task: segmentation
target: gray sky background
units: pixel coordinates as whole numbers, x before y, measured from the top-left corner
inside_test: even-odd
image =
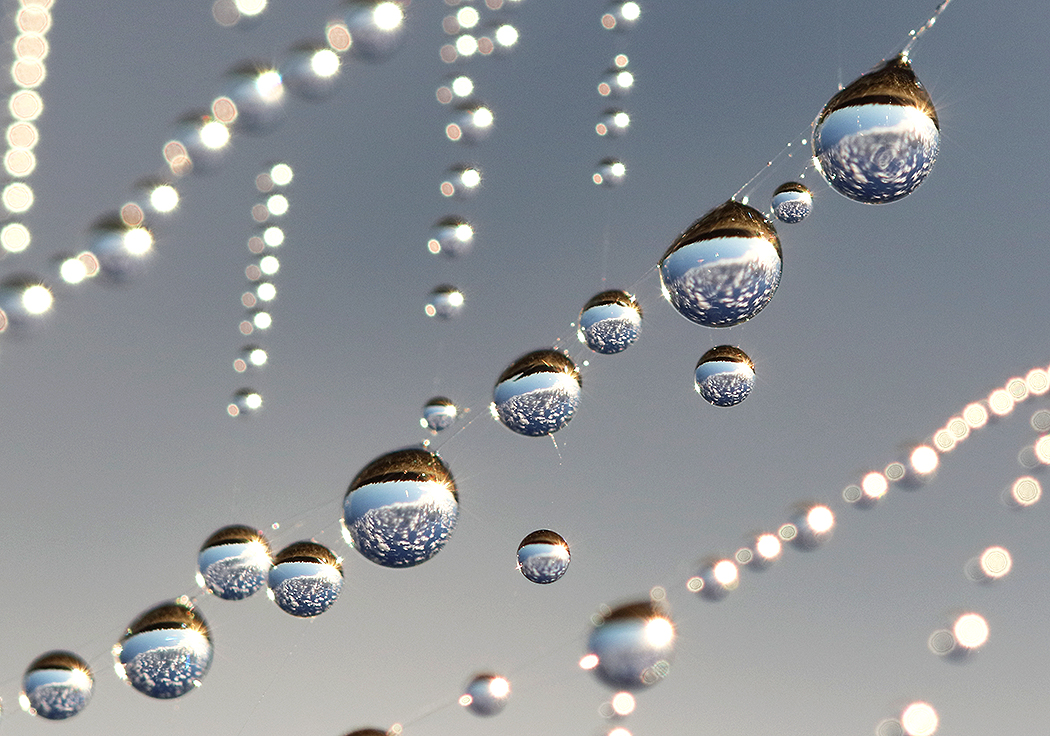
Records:
[[[873,208],[845,200],[810,173],[816,211],[803,224],[780,227],[785,275],[772,304],[750,323],[719,332],[690,324],[661,299],[654,264],[682,229],[735,191],[810,123],[837,88],[899,50],[935,3],[644,1],[638,27],[624,35],[601,29],[602,2],[525,0],[513,15],[522,40],[508,57],[441,63],[443,3],[414,1],[403,49],[380,66],[347,60],[339,93],[319,105],[286,98],[286,123],[266,137],[237,137],[217,174],[180,180],[182,207],[155,225],[157,254],[147,275],[124,289],[90,283],[63,291],[47,327],[27,341],[0,340],[0,590],[2,732],[13,734],[340,733],[401,722],[407,734],[605,733],[611,726],[597,712],[611,693],[578,667],[592,612],[666,586],[680,638],[669,678],[644,693],[624,725],[637,736],[667,732],[867,734],[913,699],[930,701],[942,716],[939,734],[1039,733],[1050,725],[1043,678],[1050,656],[1047,509],[1007,510],[999,492],[1023,473],[1016,455],[1036,438],[1028,417],[1046,401],[1034,398],[946,455],[936,480],[917,492],[892,491],[882,506],[861,512],[841,502],[842,488],[886,464],[1010,378],[1047,365],[1046,150],[1050,150],[1046,3],[954,3],[913,52],[914,68],[937,104],[942,152],[926,183],[903,201]],[[30,251],[0,261],[1,273],[44,272],[53,253],[82,250],[90,223],[134,197],[133,182],[159,170],[174,119],[221,94],[223,72],[245,58],[274,62],[296,41],[318,38],[336,9],[330,2],[276,0],[254,29],[221,29],[206,2],[60,1],[54,7],[35,174]],[[274,549],[312,537],[346,558],[342,598],[317,620],[294,620],[265,598],[198,601],[215,639],[215,660],[201,690],[171,703],[149,700],[115,678],[109,648],[142,610],[195,589],[198,546],[217,528],[235,522],[270,528]],[[471,409],[465,430],[435,443],[459,483],[460,524],[444,551],[415,569],[381,569],[344,545],[338,531],[342,497],[352,477],[376,455],[422,441],[421,406],[440,393]],[[294,166],[272,329],[260,338],[271,364],[251,379],[234,374],[255,175],[275,159]],[[514,358],[557,341],[586,366],[581,410],[553,442],[513,434],[487,416],[493,381]],[[800,500],[829,501],[839,521],[830,544],[809,554],[790,550],[766,572],[743,571],[740,589],[716,604],[689,595],[683,584],[707,554],[730,555],[755,532],[776,529]],[[20,712],[16,699],[25,665],[55,647],[89,658],[97,676],[93,703],[72,722],[53,726]],[[588,297],[608,287],[633,290],[646,312],[640,342],[620,356],[586,355],[571,326]],[[694,363],[710,346],[739,344],[757,363],[754,394],[733,410],[707,406],[692,389]],[[497,117],[490,140],[468,149],[443,138],[450,113],[433,96],[446,75],[462,67]],[[554,528],[570,542],[573,564],[558,584],[535,586],[514,569],[518,541],[537,528]],[[616,52],[628,53],[637,84],[625,102],[633,129],[621,140],[600,140],[592,130],[607,103],[594,88]],[[927,651],[926,637],[964,609],[983,613],[992,628],[987,647],[964,666],[943,662]],[[454,704],[471,674],[492,669],[511,678],[512,700],[501,716],[480,720]],[[430,225],[457,210],[478,220],[478,242],[469,257],[445,262],[425,252]],[[964,562],[992,543],[1011,549],[1015,570],[996,586],[978,586],[963,577]],[[476,160],[486,175],[481,194],[459,206],[437,191],[450,164]],[[423,316],[426,293],[442,282],[462,287],[468,301],[460,319],[442,324]],[[264,394],[265,410],[250,421],[232,421],[223,411],[234,391],[249,383]],[[619,154],[629,169],[621,189],[601,190],[589,181],[598,159]],[[754,185],[751,202],[763,208],[775,187],[804,168],[796,154]]]

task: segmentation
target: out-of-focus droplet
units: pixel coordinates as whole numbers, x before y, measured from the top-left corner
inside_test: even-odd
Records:
[[[813,204],[811,191],[802,184],[797,182],[788,182],[779,186],[774,192],[771,205],[775,217],[782,222],[792,224],[800,222],[811,213]]]
[[[465,219],[453,216],[449,216],[440,220],[435,224],[432,235],[427,244],[428,251],[434,254],[440,254],[450,257],[456,257],[467,254],[473,247],[475,232],[473,225]]]
[[[623,97],[627,95],[633,87],[634,81],[634,75],[625,67],[614,65],[605,72],[598,85],[598,94],[604,97]]]
[[[939,150],[939,122],[930,96],[915,75],[907,58],[903,54],[887,61],[872,71],[858,78],[831,98],[815,122],[812,145],[820,172],[834,189],[845,196],[863,203],[878,204],[893,202],[909,194],[918,187],[930,172]]]
[[[227,124],[217,119],[211,113],[197,112],[185,115],[178,121],[174,140],[165,146],[166,155],[173,174],[180,176],[190,171],[197,174],[206,174],[214,172],[223,161],[230,139],[230,129]],[[181,154],[172,147],[172,143],[181,147]]]
[[[634,296],[622,290],[608,290],[600,293],[591,298],[583,307],[579,319],[578,338],[593,351],[602,354],[615,354],[625,350],[636,342],[639,336],[642,319],[642,311]]]
[[[427,561],[445,546],[454,530],[458,519],[458,492],[451,472],[437,455],[421,449],[409,448],[388,453],[377,458],[364,467],[350,484],[343,501],[344,526],[353,547],[369,560],[387,567],[411,567]]]
[[[326,42],[305,42],[293,46],[280,66],[280,74],[286,88],[293,94],[300,98],[312,101],[320,101],[328,98],[335,90],[340,77],[341,61],[338,55]]]
[[[135,187],[147,201],[151,210],[156,213],[167,214],[175,210],[179,203],[179,194],[177,189],[169,182],[161,179],[147,178],[136,183]]]
[[[780,241],[772,224],[758,210],[731,200],[713,209],[695,222],[672,243],[659,262],[662,290],[665,297],[687,319],[707,327],[727,327],[750,320],[771,301],[781,280],[782,262]]]
[[[327,547],[311,541],[300,541],[286,547],[275,555],[268,576],[268,596],[284,611],[294,616],[305,618],[317,616],[328,610],[337,600],[343,585],[343,573],[341,560]]]
[[[381,61],[387,58],[401,46],[404,38],[404,12],[398,3],[387,0],[348,0],[344,4],[344,19],[351,38],[350,53],[358,58],[370,61]]]
[[[388,732],[382,729],[366,728],[364,729],[358,729],[348,733],[346,736],[388,736]]]
[[[493,129],[494,121],[494,116],[490,108],[479,102],[462,103],[457,106],[455,122],[446,129],[449,139],[471,144],[479,142],[487,138]],[[459,133],[453,133],[454,129]]]
[[[792,518],[790,526],[795,530],[788,540],[796,549],[805,550],[813,550],[823,545],[831,538],[835,521],[832,511],[826,506],[822,504],[804,504],[799,506]]]
[[[265,585],[272,561],[269,543],[260,531],[244,525],[230,525],[217,530],[203,543],[198,556],[199,584],[211,593],[225,600],[240,600],[251,596]]]
[[[520,543],[517,552],[518,566],[524,576],[533,583],[548,584],[559,580],[566,572],[570,563],[570,552],[567,542],[557,533],[550,530],[537,530],[527,535]]]
[[[53,308],[54,297],[51,291],[38,277],[30,275],[13,275],[0,283],[0,332],[27,336],[40,327]]]
[[[52,651],[37,658],[29,666],[24,674],[22,690],[19,699],[23,709],[31,714],[50,720],[67,719],[80,713],[90,701],[93,688],[93,677],[90,667],[80,656],[67,651]]]
[[[118,215],[102,217],[92,227],[89,233],[89,250],[97,259],[101,273],[105,279],[111,282],[121,283],[142,275],[145,271],[153,252],[153,237],[149,230],[143,227],[127,227]]]
[[[237,391],[234,395],[233,400],[227,407],[227,412],[231,417],[245,416],[249,416],[258,412],[262,407],[263,402],[261,394],[254,390],[249,388],[244,388]]]
[[[458,316],[462,311],[465,301],[463,293],[457,288],[450,285],[442,285],[433,289],[429,296],[428,302],[424,310],[427,316],[448,320]]]
[[[979,583],[990,583],[1006,577],[1012,569],[1012,558],[1008,550],[1001,546],[990,546],[978,555],[968,560],[964,568],[964,572],[971,581]]]
[[[458,415],[458,409],[452,401],[445,397],[434,397],[423,406],[423,416],[420,421],[423,427],[435,433],[446,429],[454,424]]]
[[[750,395],[755,383],[755,374],[754,363],[745,352],[735,346],[723,345],[712,348],[703,354],[696,365],[694,376],[696,390],[704,400],[715,406],[726,407],[734,406],[742,402]]]
[[[1005,491],[1004,498],[1008,505],[1018,508],[1026,508],[1035,505],[1041,497],[1041,486],[1038,480],[1031,476],[1023,476],[1016,479]]]
[[[633,0],[615,0],[610,5],[606,13],[601,17],[601,25],[608,30],[624,31],[629,30],[636,24],[641,14],[641,10],[639,4]]]
[[[604,158],[599,163],[596,172],[591,176],[595,184],[607,187],[615,187],[622,183],[626,177],[626,165],[618,159],[614,158]]]
[[[581,378],[575,363],[562,353],[552,350],[539,350],[527,354],[514,361],[498,378],[494,389],[493,408],[500,421],[511,430],[527,436],[544,436],[560,430],[571,420],[578,406],[581,392]]]
[[[447,197],[458,197],[462,198],[471,196],[476,193],[482,182],[482,172],[476,165],[461,164],[450,167],[446,179],[440,184],[440,192]]]
[[[905,736],[932,736],[937,730],[939,719],[935,709],[926,702],[916,702],[907,706],[901,714],[900,721]]]
[[[484,673],[475,676],[467,686],[464,695],[460,698],[459,703],[475,714],[481,716],[492,716],[498,714],[505,708],[510,696],[510,686],[507,679],[499,675],[488,673]]]
[[[628,113],[618,108],[608,108],[603,113],[600,121],[596,126],[596,131],[600,136],[619,137],[626,133],[630,124],[630,117]]]
[[[739,569],[733,561],[726,559],[712,559],[703,564],[698,574],[687,581],[687,589],[698,594],[708,600],[719,601],[739,586]]]
[[[235,106],[235,117],[230,121],[223,121],[234,126],[236,130],[252,134],[264,134],[270,132],[284,119],[284,87],[281,75],[278,71],[261,63],[246,62],[233,67],[226,76],[225,95]]]
[[[663,679],[668,673],[674,646],[675,627],[664,607],[648,600],[620,606],[600,617],[589,638],[587,652],[597,660],[592,670],[603,683],[617,690],[634,690],[650,686]]]
[[[212,662],[213,648],[207,623],[192,605],[181,602],[172,602],[159,605],[145,612],[129,625],[120,641],[113,649],[117,674],[142,693],[153,698],[168,699],[179,697],[199,687]]]
[[[756,536],[752,544],[739,550],[734,557],[737,565],[746,566],[750,569],[760,571],[767,568],[780,557],[783,548],[780,538],[774,533],[761,533]]]

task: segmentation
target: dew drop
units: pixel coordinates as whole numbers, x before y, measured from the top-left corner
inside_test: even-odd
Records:
[[[230,525],[217,530],[203,543],[198,556],[199,584],[211,593],[224,600],[241,600],[254,594],[266,584],[267,576],[272,565],[271,550],[268,542],[261,532],[245,525]]]
[[[268,573],[268,595],[282,610],[294,616],[305,618],[317,616],[327,611],[337,600],[343,585],[343,573],[341,561],[333,552],[323,545],[310,541],[300,541],[287,546],[273,557],[273,564]]]
[[[581,378],[575,363],[562,353],[550,349],[531,352],[514,361],[499,377],[494,388],[493,409],[500,421],[511,430],[527,436],[544,436],[560,430],[571,420],[578,406],[581,392]]]
[[[746,205],[731,200],[713,209],[695,222],[673,242],[659,262],[662,289],[665,296],[680,313],[689,320],[708,327],[727,327],[750,320],[770,302],[780,282],[782,266],[780,241],[772,224],[758,211]]]
[[[835,190],[847,197],[866,204],[890,203],[906,196],[918,187],[930,172],[939,150],[939,122],[930,96],[915,75],[906,57],[900,54],[852,82],[829,100],[814,124],[813,149],[821,174]]]
[[[517,552],[518,566],[524,576],[533,583],[546,584],[556,582],[564,575],[570,565],[570,551],[567,543],[558,533],[548,530],[537,530],[527,535],[520,543]]]
[[[583,307],[579,319],[578,338],[589,348],[596,353],[611,354],[622,352],[635,343],[639,337],[642,318],[642,311],[634,296],[622,290],[608,290],[600,293],[591,298]]]
[[[722,345],[710,349],[701,356],[695,368],[695,388],[702,398],[714,406],[727,407],[734,406],[742,402],[750,395],[755,383],[755,373],[753,361],[740,349],[734,346]]]
[[[505,708],[510,696],[510,686],[507,679],[496,674],[484,673],[475,676],[467,686],[464,694],[459,701],[473,713],[480,716],[492,716],[498,714]]]
[[[455,287],[448,285],[442,285],[437,287],[430,293],[428,302],[424,310],[427,316],[448,320],[458,316],[462,311],[465,301],[463,293]]]
[[[591,669],[603,683],[617,690],[634,690],[653,685],[667,675],[674,646],[675,627],[664,607],[648,599],[618,607],[602,617],[593,629],[588,642],[589,656],[597,660]]]
[[[280,74],[285,86],[292,94],[309,101],[321,101],[327,99],[335,91],[340,75],[341,61],[338,55],[327,43],[315,42],[305,42],[292,47],[280,67]]]
[[[434,226],[432,236],[428,241],[427,246],[429,252],[455,258],[469,253],[473,246],[475,233],[473,225],[468,221],[462,218],[454,216],[449,216],[438,221]]]
[[[404,12],[399,4],[388,0],[349,0],[344,18],[351,40],[349,48],[351,54],[357,58],[374,62],[383,61],[391,55],[401,46],[404,39]]]
[[[372,562],[388,567],[411,567],[427,561],[441,550],[449,540],[458,520],[458,492],[451,472],[436,454],[421,449],[409,448],[388,453],[377,458],[364,467],[352,481],[344,498],[344,527],[353,547]]]
[[[284,98],[284,85],[279,72],[263,64],[251,62],[247,62],[236,66],[227,73],[224,91],[225,96],[233,105],[233,116],[231,120],[226,120],[224,115],[216,114],[218,118],[227,124],[231,124],[239,131],[251,134],[264,134],[273,130],[283,120],[284,108],[282,102]]]
[[[421,425],[432,432],[436,433],[446,429],[454,424],[458,415],[458,409],[452,401],[445,397],[434,397],[423,406],[423,416],[420,421]]]
[[[80,656],[67,651],[53,651],[40,656],[31,663],[24,674],[22,689],[19,699],[23,709],[31,714],[50,720],[62,720],[77,715],[86,707],[90,700],[93,688],[93,675],[89,666]]]
[[[211,664],[213,649],[208,627],[202,616],[190,605],[180,602],[172,602],[159,605],[145,612],[128,626],[125,633],[113,651],[117,674],[136,689],[150,697],[161,699],[177,698],[199,687]]]
[[[785,223],[792,224],[800,222],[812,212],[812,195],[808,188],[797,182],[788,182],[779,186],[774,192],[771,205],[774,214],[778,220]]]

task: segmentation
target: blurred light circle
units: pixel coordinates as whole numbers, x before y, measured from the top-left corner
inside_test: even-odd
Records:
[[[6,251],[13,253],[19,253],[25,250],[29,245],[31,241],[30,231],[23,223],[7,223],[0,230],[0,243]]]
[[[900,720],[904,733],[908,736],[931,736],[936,732],[939,720],[936,712],[932,706],[924,702],[916,702],[907,706],[902,713]]]
[[[33,190],[26,184],[18,182],[6,185],[0,194],[4,206],[9,212],[16,213],[21,213],[28,210],[32,207],[34,200]]]

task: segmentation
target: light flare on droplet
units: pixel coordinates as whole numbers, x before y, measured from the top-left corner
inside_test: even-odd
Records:
[[[916,702],[907,706],[902,713],[900,719],[902,728],[907,736],[931,736],[936,732],[939,720],[935,709],[926,702]]]

